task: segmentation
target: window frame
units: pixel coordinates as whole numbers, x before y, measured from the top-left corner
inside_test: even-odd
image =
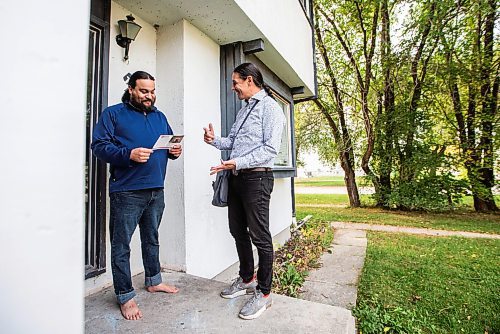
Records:
[[[286,165],[277,165],[275,160],[275,164],[273,169],[288,169],[293,167],[292,155],[291,140],[291,133],[289,125],[291,121],[292,113],[290,112],[291,108],[290,102],[283,98],[276,92],[272,91],[274,98],[280,105],[280,101],[285,106],[286,110],[283,110],[286,120],[286,124],[284,130],[283,128],[282,141],[284,138],[287,142],[287,156],[289,163]],[[286,136],[286,138],[283,137]],[[279,157],[279,154],[281,151],[278,154]]]

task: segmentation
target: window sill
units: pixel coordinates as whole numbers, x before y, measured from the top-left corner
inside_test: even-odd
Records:
[[[275,178],[282,178],[295,177],[296,175],[296,168],[292,166],[276,166],[274,167],[273,168],[273,174]]]

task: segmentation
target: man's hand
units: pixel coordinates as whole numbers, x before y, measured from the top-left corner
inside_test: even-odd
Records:
[[[139,147],[141,148],[136,148],[131,151],[130,158],[132,160],[139,163],[143,163],[147,162],[150,156],[153,152],[153,150],[151,149],[145,148]]]
[[[204,141],[209,144],[211,144],[215,138],[214,131],[212,123],[209,123],[208,129],[206,128],[204,128],[205,133],[204,134]]]
[[[235,169],[236,167],[236,163],[234,160],[230,160],[224,161],[221,160],[221,164],[210,168],[210,175],[212,175],[220,171],[224,170],[228,170]]]
[[[176,158],[180,156],[182,152],[182,146],[180,145],[173,145],[173,147],[169,149],[169,153],[176,157]]]

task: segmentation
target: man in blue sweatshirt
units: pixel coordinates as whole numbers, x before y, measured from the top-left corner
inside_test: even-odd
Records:
[[[151,150],[159,135],[171,135],[173,132],[164,114],[154,106],[156,100],[154,76],[142,71],[137,71],[129,79],[128,87],[122,98],[122,103],[106,108],[94,128],[91,147],[95,156],[110,164],[109,194],[110,198],[110,219],[111,261],[114,289],[123,316],[129,320],[139,320],[143,315],[134,299],[135,293],[132,283],[130,268],[130,242],[135,229],[139,225],[146,289],[150,292],[159,292],[176,293],[178,288],[163,283],[160,270],[158,230],[165,205],[163,189],[168,159],[176,159],[182,154],[182,148],[179,143],[169,150]]]

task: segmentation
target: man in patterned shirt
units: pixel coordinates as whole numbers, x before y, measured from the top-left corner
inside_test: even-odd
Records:
[[[224,137],[215,136],[212,124],[205,128],[204,141],[220,150],[231,150],[230,159],[217,166],[211,168],[212,174],[222,170],[233,170],[229,181],[228,206],[229,230],[235,241],[240,264],[239,276],[232,285],[221,292],[222,298],[234,298],[249,293],[253,295],[240,311],[239,316],[244,319],[256,319],[273,303],[270,296],[272,280],[273,252],[272,238],[269,228],[269,205],[274,183],[272,168],[280,147],[282,133],[285,123],[285,117],[281,108],[272,96],[271,90],[263,81],[263,77],[259,69],[251,63],[244,63],[235,68],[232,75],[232,89],[240,100],[245,100],[248,104],[240,109],[228,136]],[[259,260],[259,267],[255,278],[252,243],[257,247]]]

